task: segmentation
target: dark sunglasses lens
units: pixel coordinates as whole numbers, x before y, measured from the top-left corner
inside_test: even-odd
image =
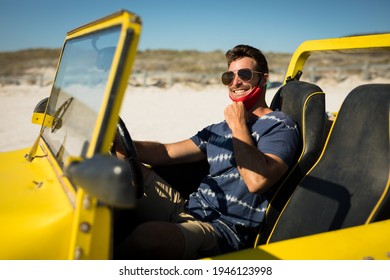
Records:
[[[224,85],[228,85],[233,81],[234,77],[234,73],[230,71],[228,72],[223,73],[221,79],[222,77],[222,82]]]
[[[249,69],[240,69],[239,71],[238,69],[238,74],[239,78],[243,81],[250,81],[252,78],[252,71]]]

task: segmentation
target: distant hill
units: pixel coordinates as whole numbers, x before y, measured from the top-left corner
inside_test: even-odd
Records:
[[[210,74],[219,73],[226,70],[226,64],[224,56],[224,52],[220,51],[207,52],[203,52],[191,50],[180,51],[172,50],[147,50],[143,51],[138,51],[134,67],[134,72],[143,71],[163,71]],[[0,52],[0,75],[3,76],[23,74],[32,68],[56,68],[61,49],[28,49],[14,52]],[[286,68],[291,57],[291,54],[275,53],[266,54],[270,64],[276,67],[281,67]]]
[[[55,68],[57,64],[60,53],[60,49],[29,49],[25,50],[11,52],[0,52],[0,76],[20,75],[26,73],[29,69],[34,68],[51,67]]]
[[[216,83],[220,82],[220,74],[226,70],[226,64],[223,51],[203,52],[192,50],[161,50],[150,50],[138,51],[133,69],[132,81],[129,83],[133,85],[158,84],[165,86],[177,82]],[[0,52],[0,84],[7,84],[14,83],[19,84],[26,81],[31,84],[38,83],[42,85],[50,83],[53,78],[60,54],[61,49],[29,49],[13,52]],[[388,78],[390,65],[390,53],[382,53],[371,54],[367,53],[342,55],[327,54],[311,55],[305,66],[306,71],[312,81],[322,77],[330,77],[341,81],[347,73],[362,73],[368,79],[372,77],[384,76]],[[271,76],[271,80],[282,81],[292,55],[288,53],[282,53],[266,52]]]

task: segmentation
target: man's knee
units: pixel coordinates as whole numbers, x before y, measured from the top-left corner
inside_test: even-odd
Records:
[[[174,223],[162,222],[148,222],[138,226],[129,237],[126,243],[126,250],[133,258],[140,259],[180,259],[184,256],[185,243],[184,236],[179,228]]]

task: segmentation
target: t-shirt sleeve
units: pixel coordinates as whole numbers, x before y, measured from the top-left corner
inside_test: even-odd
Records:
[[[281,123],[271,131],[260,138],[257,144],[260,151],[267,154],[272,154],[277,156],[283,160],[288,166],[292,165],[296,154],[298,150],[300,145],[299,134],[297,127],[289,127]]]
[[[199,148],[202,152],[206,154],[206,146],[211,134],[211,126],[208,126],[200,131],[196,134],[190,138]]]

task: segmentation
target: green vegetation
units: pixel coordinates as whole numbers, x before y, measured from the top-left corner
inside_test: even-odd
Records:
[[[218,83],[220,74],[226,70],[226,64],[223,51],[202,52],[194,50],[177,50],[159,49],[138,51],[135,62],[131,84],[136,85],[159,84],[172,84],[176,82]],[[369,53],[337,55],[330,54],[312,55],[307,62],[305,67],[308,71],[309,79],[314,81],[322,77],[332,78],[339,81],[345,78],[347,74],[363,74],[365,80],[375,77],[389,77],[390,58],[387,53],[373,55]],[[47,84],[54,78],[43,73],[41,69],[50,69],[53,74],[60,55],[60,49],[29,49],[13,52],[0,52],[0,84],[20,83],[21,79],[32,84]],[[279,53],[269,52],[265,54],[268,60],[271,74],[271,80],[277,80],[282,81],[292,55],[288,53]],[[165,79],[163,83],[160,79]]]
[[[172,50],[146,50],[144,51],[138,51],[134,67],[134,72],[141,72],[145,71],[154,72],[164,71],[188,73],[207,74],[215,74],[220,73],[226,70],[226,64],[223,51],[204,52],[189,50],[180,51]],[[55,68],[59,59],[60,49],[29,49],[13,52],[0,52],[0,76],[9,76],[22,75],[26,73],[32,68]],[[267,55],[271,67],[275,68],[280,67],[286,69],[292,54],[272,53],[268,53]]]
[[[30,68],[41,68],[46,67],[51,68],[55,68],[57,64],[60,53],[60,49],[30,49],[13,52],[0,52],[0,76],[6,77],[9,76],[24,75]]]

